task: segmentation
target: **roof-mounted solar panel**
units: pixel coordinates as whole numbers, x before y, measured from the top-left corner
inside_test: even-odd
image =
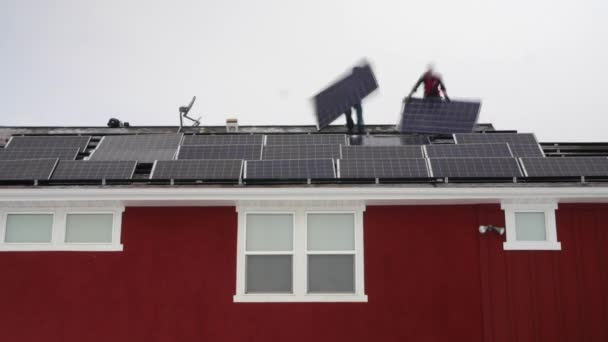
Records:
[[[597,176],[604,176],[608,177],[608,158],[604,157],[563,157],[559,158],[520,158],[527,177],[552,177]]]
[[[454,139],[457,144],[470,144],[493,143],[525,144],[534,145],[539,144],[533,133],[470,133],[468,134],[454,134]]]
[[[410,178],[426,178],[430,177],[427,165],[426,160],[421,158],[415,159],[344,159],[338,160],[338,166],[339,178],[346,179],[399,178],[401,179]]]
[[[285,134],[286,135],[266,135],[266,145],[337,145],[347,145],[347,140],[346,135],[342,134],[293,134],[289,135]]]
[[[294,159],[292,160],[273,160],[247,161],[245,168],[245,179],[256,180],[264,180],[315,179],[331,179],[336,177],[333,159]]]
[[[97,161],[136,161],[144,163],[151,163],[157,160],[174,160],[177,153],[177,148],[163,149],[102,149],[94,150],[88,160]]]
[[[326,158],[336,159],[340,158],[340,145],[335,144],[333,145],[268,145],[264,147],[262,160],[274,160],[281,159],[279,160],[292,159],[328,159]]]
[[[187,159],[217,159],[230,160],[234,159],[243,160],[260,160],[262,153],[262,145],[183,145],[179,148],[178,159],[182,160]]]
[[[245,134],[226,134],[224,135],[185,135],[183,140],[182,145],[259,145],[263,144],[264,137],[263,135]]]
[[[60,160],[51,178],[53,180],[122,180],[131,179],[135,170],[136,165],[136,161],[84,161],[80,160],[76,161],[72,161]]]
[[[13,136],[9,141],[5,147],[7,149],[63,149],[78,148],[81,153],[85,151],[91,138],[90,136]]]
[[[14,148],[0,149],[0,160],[12,160],[35,159],[61,159],[72,160],[76,159],[80,149],[79,147],[65,148],[56,148],[48,147],[46,148]]]
[[[477,120],[479,114],[481,103],[469,101],[445,101],[437,99],[421,99],[413,98],[404,104],[402,116],[399,126],[400,132],[421,133],[448,134],[459,133],[468,133],[472,132]]]
[[[342,146],[341,151],[342,159],[396,159],[419,158],[424,158],[422,146]]]
[[[49,180],[58,161],[57,159],[30,159],[28,160],[7,160],[0,162],[0,181],[34,180]]]
[[[429,145],[424,147],[426,151],[428,158],[478,158],[501,157],[511,157],[513,156],[509,147],[506,143],[499,143],[495,144],[475,144],[457,145],[451,144]]]
[[[431,158],[429,160],[431,167],[432,175],[435,177],[474,178],[496,178],[519,177],[523,176],[516,158]]]
[[[119,135],[111,136],[113,135],[104,136],[97,149],[120,149],[118,150],[127,149],[141,149],[145,150],[158,149],[168,149],[177,148],[182,140],[183,134],[179,133],[172,133],[168,134],[152,134],[130,135]]]
[[[538,144],[523,144],[509,143],[509,146],[512,152],[514,157],[545,157],[542,147]]]
[[[365,135],[363,136],[351,136],[350,143],[352,145],[377,146],[391,146],[414,145],[421,145],[430,144],[428,135],[412,135],[382,136],[371,136]]]
[[[197,180],[237,180],[241,178],[243,164],[243,160],[175,160],[173,161],[159,161],[155,163],[150,179]]]

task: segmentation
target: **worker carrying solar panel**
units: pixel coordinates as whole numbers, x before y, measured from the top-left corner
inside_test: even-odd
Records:
[[[421,84],[424,84],[424,99],[441,99],[441,93],[446,101],[450,101],[444,84],[440,75],[435,72],[433,64],[429,64],[426,71],[419,79],[412,89],[409,95],[405,99],[404,97],[404,102],[408,102],[412,96],[417,90]]]

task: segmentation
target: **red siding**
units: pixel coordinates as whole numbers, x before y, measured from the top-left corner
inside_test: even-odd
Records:
[[[558,236],[564,250],[558,252],[502,251],[503,236],[478,234],[478,224],[503,224],[504,218],[498,205],[468,206],[436,206],[368,207],[365,216],[365,266],[368,303],[234,303],[236,244],[236,213],[233,207],[209,208],[128,208],[124,214],[123,229],[124,252],[98,253],[86,252],[0,253],[0,339],[4,341],[308,341],[608,341],[608,227],[608,206],[590,205],[562,205],[558,211]]]

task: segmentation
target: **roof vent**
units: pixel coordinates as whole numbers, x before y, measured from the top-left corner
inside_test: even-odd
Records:
[[[226,132],[233,133],[238,132],[238,120],[235,118],[230,118],[226,120]]]

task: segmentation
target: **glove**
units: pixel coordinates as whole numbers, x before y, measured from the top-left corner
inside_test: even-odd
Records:
[[[445,96],[445,100],[448,102],[451,102],[450,98],[446,95],[443,96]]]

